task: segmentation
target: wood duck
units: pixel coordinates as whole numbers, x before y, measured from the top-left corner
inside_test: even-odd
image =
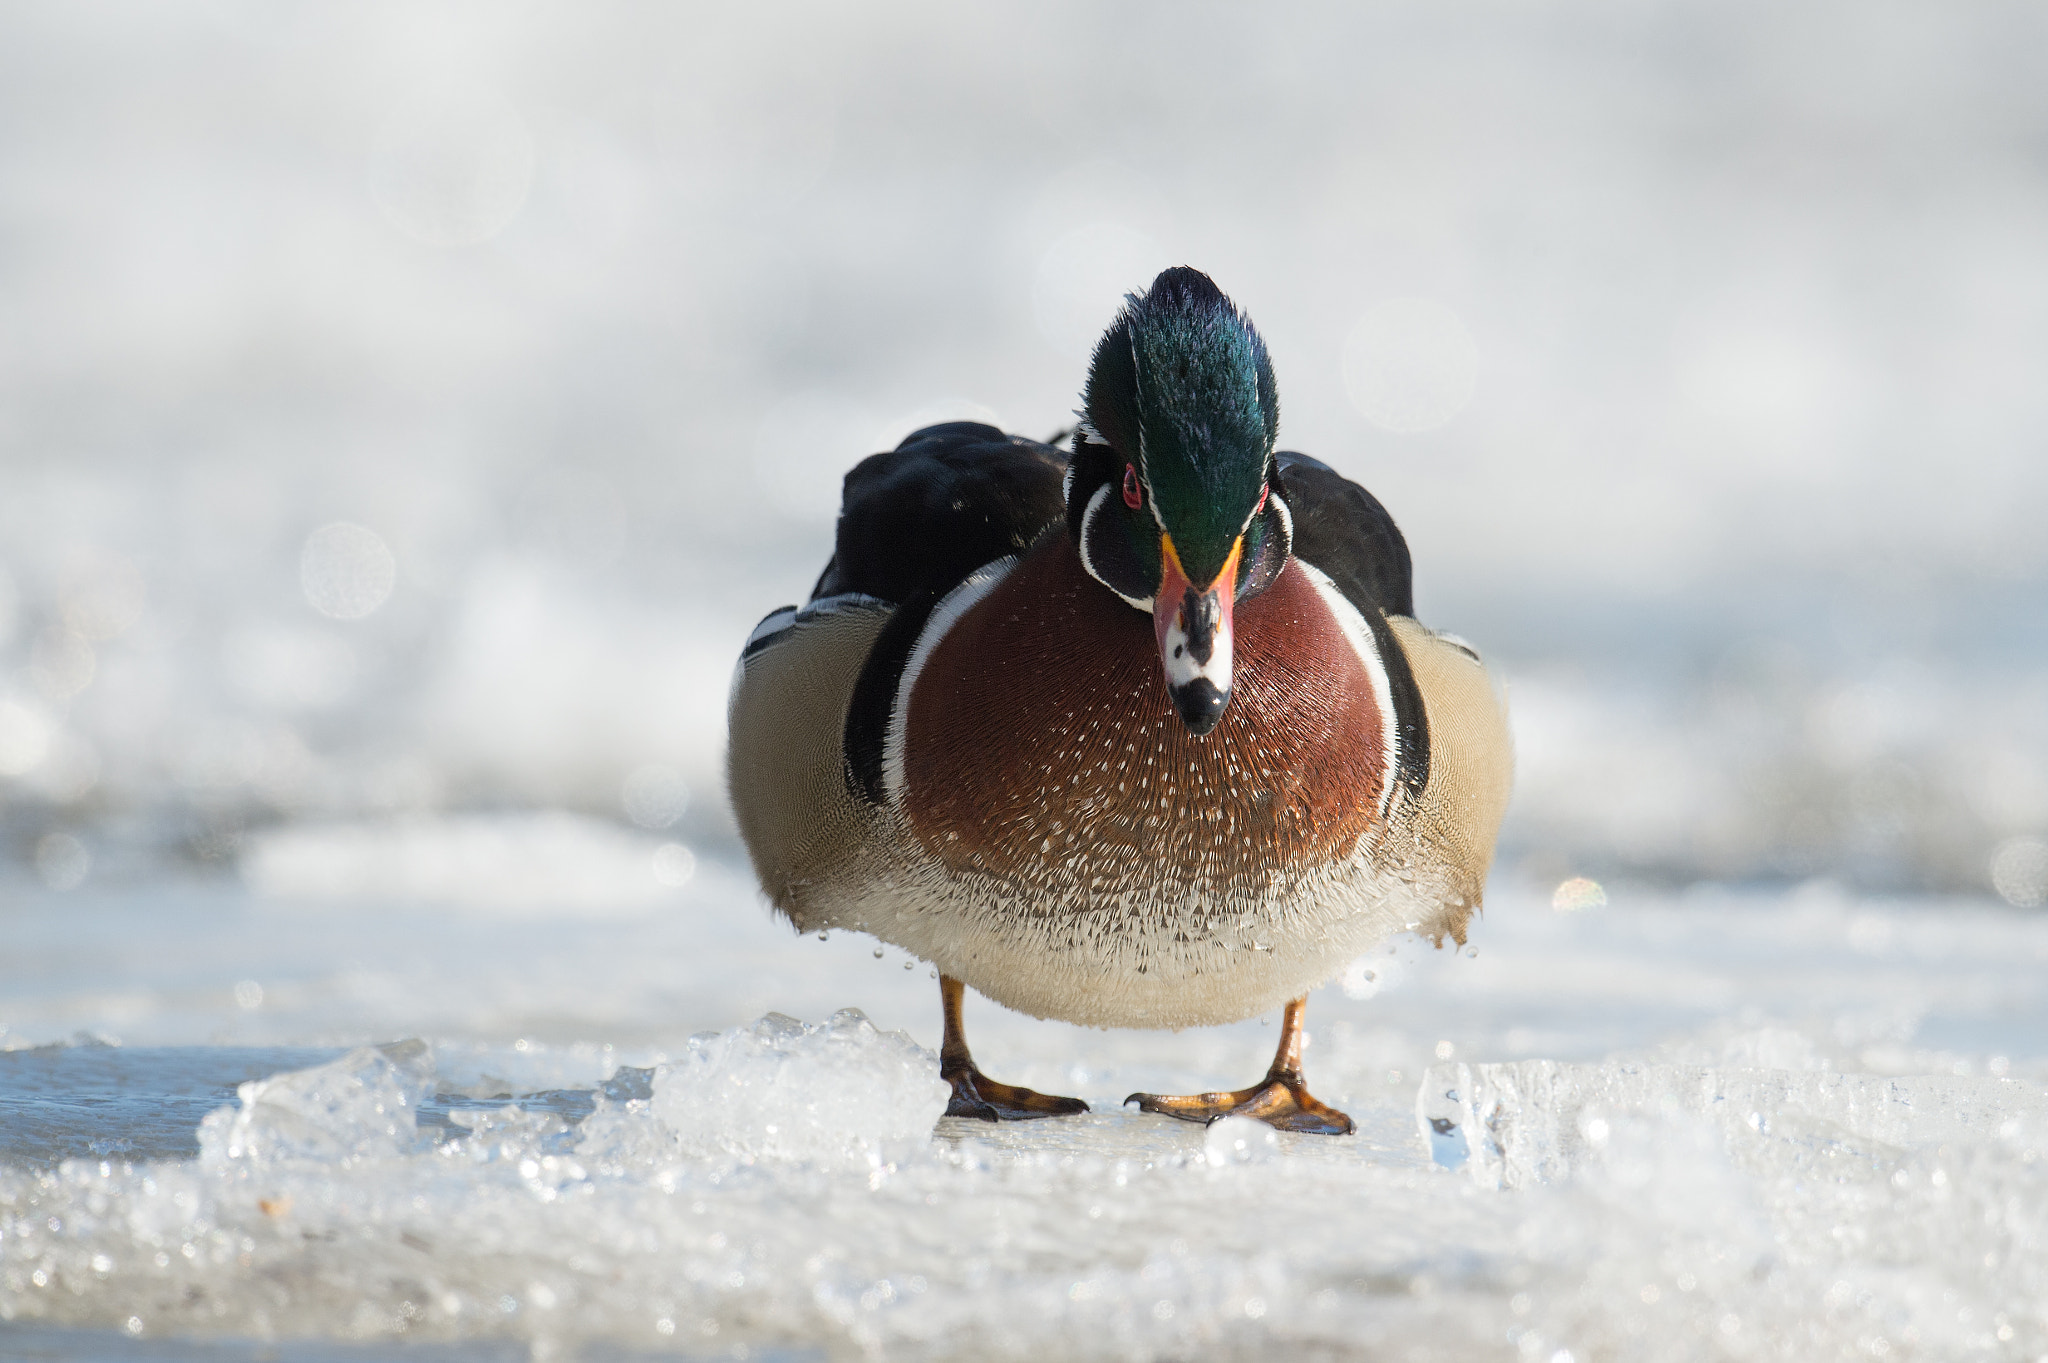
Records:
[[[1300,1066],[1305,995],[1373,945],[1405,930],[1461,943],[1482,892],[1511,779],[1510,738],[1497,692],[1473,649],[1414,620],[1409,548],[1373,495],[1312,458],[1275,449],[1278,409],[1272,364],[1253,325],[1204,273],[1176,267],[1131,297],[1095,349],[1070,452],[968,421],[924,428],[847,474],[834,551],[806,604],[772,612],[745,642],[730,701],[729,782],[738,822],[767,896],[801,930],[858,929],[937,965],[951,1115],[1013,1120],[1085,1111],[1085,1103],[992,1081],[975,1067],[960,1020],[964,987],[1031,1015],[1105,1027],[1170,1028],[1227,1023],[1284,1005],[1280,1045],[1264,1080],[1238,1092],[1131,1096],[1142,1110],[1204,1123],[1237,1112],[1289,1130],[1348,1134],[1352,1120],[1309,1094]]]

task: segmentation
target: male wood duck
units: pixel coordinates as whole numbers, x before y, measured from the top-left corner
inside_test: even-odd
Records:
[[[1013,1120],[1086,1111],[1084,1102],[994,1082],[975,1067],[960,1020],[964,986],[1029,1015],[1097,1026],[1171,1028],[1226,1023],[1285,1005],[1279,1048],[1266,1078],[1245,1090],[1185,1096],[1131,1095],[1142,1110],[1204,1123],[1235,1112],[1293,1131],[1350,1133],[1352,1120],[1309,1094],[1300,1065],[1305,995],[1370,947],[1403,930],[1461,942],[1481,896],[1512,775],[1506,719],[1478,655],[1413,619],[1410,551],[1374,496],[1316,460],[1275,449],[1278,411],[1272,364],[1253,325],[1204,273],[1177,267],[1128,300],[1094,352],[1071,453],[972,422],[930,426],[849,472],[832,555],[806,604],[772,612],[747,640],[733,684],[729,777],[736,816],[765,892],[801,931],[862,930],[938,966],[944,1018],[941,1071],[954,1090],[948,1114]]]

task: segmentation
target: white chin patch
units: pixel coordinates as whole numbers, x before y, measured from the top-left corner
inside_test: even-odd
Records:
[[[1219,627],[1214,635],[1207,664],[1198,662],[1188,645],[1184,613],[1177,610],[1174,620],[1168,626],[1162,645],[1162,658],[1166,679],[1171,688],[1177,689],[1204,677],[1221,692],[1228,694],[1232,683],[1234,650],[1231,631],[1227,625]]]

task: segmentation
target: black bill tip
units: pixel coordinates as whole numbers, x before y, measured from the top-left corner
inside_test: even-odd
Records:
[[[1198,677],[1183,686],[1169,688],[1178,714],[1190,732],[1197,737],[1206,736],[1220,720],[1229,702],[1229,692],[1220,689],[1206,677]]]

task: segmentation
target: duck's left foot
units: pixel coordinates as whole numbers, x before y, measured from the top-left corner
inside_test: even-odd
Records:
[[[1205,1124],[1229,1115],[1250,1116],[1281,1130],[1319,1134],[1349,1135],[1356,1129],[1351,1118],[1310,1095],[1300,1078],[1271,1073],[1262,1083],[1243,1090],[1186,1096],[1167,1096],[1142,1093],[1131,1094],[1124,1103],[1137,1103],[1142,1111]]]
[[[1030,1089],[1001,1083],[989,1079],[970,1064],[941,1072],[953,1091],[945,1115],[976,1118],[989,1121],[1014,1121],[1089,1112],[1088,1104],[1075,1098],[1042,1094]]]

